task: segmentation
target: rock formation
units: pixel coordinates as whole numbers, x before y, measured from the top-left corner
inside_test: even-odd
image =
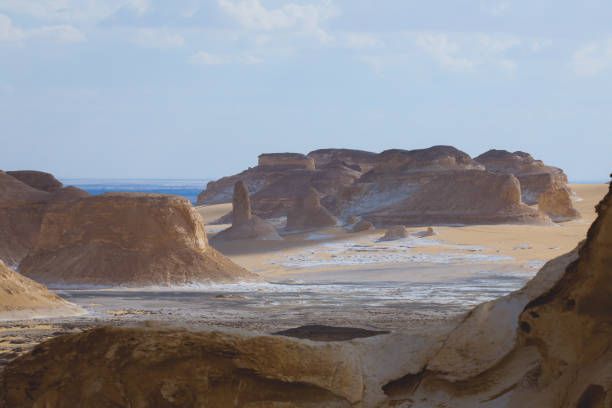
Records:
[[[521,202],[521,193],[519,182],[514,176],[506,174],[497,174],[475,170],[462,170],[464,171],[444,172],[433,179],[407,198],[403,200],[365,215],[364,218],[381,225],[424,225],[469,224],[530,223],[542,223],[547,221],[546,217]]]
[[[364,173],[369,171],[378,164],[378,154],[376,153],[361,150],[345,149],[318,149],[307,154],[314,160],[316,168],[321,168],[334,162],[343,163],[347,166]]]
[[[64,185],[51,174],[45,172],[28,170],[22,170],[20,171],[8,171],[7,174],[36,189],[48,192],[54,192],[60,190]]]
[[[256,216],[251,214],[251,207],[248,190],[244,181],[238,181],[235,185],[234,189],[232,219],[233,223],[231,227],[218,233],[214,238],[213,241],[234,240],[246,240],[250,239],[267,240],[283,240],[278,234],[275,227],[270,223]]]
[[[7,320],[19,320],[23,319],[66,316],[74,316],[84,314],[84,310],[77,306],[64,300],[50,291],[44,286],[24,277],[8,268],[4,263],[0,261],[0,321]]]
[[[428,184],[444,175],[449,178],[460,177],[461,172],[474,176],[482,191],[489,189],[482,184],[488,182],[497,183],[498,179],[484,175],[487,171],[502,175],[512,175],[518,178],[522,202],[531,205],[537,203],[540,194],[553,188],[566,188],[567,178],[562,170],[546,165],[523,152],[510,153],[505,151],[492,150],[474,159],[465,153],[451,146],[434,146],[426,149],[409,150],[391,149],[378,154],[364,151],[345,149],[321,149],[310,152],[308,156],[287,153],[261,155],[258,166],[236,175],[211,182],[200,196],[198,204],[212,204],[230,201],[233,184],[239,180],[245,181],[251,196],[253,214],[268,219],[283,217],[295,206],[299,195],[308,188],[314,188],[319,192],[321,204],[334,215],[344,219],[350,216],[362,217],[381,211],[410,198],[423,189],[434,187]],[[434,203],[433,206],[446,214],[440,217],[451,223],[462,223],[459,219],[453,221],[449,217],[456,212],[451,202]],[[563,204],[555,203],[559,214],[575,214],[572,204],[557,194]],[[538,221],[538,217],[524,217],[520,215],[501,222],[523,222]],[[232,220],[228,214],[217,222],[226,224]],[[415,217],[411,222],[427,225],[427,216],[420,223]],[[495,190],[497,186],[491,185],[489,190]],[[445,194],[441,191],[434,198]],[[441,204],[449,207],[442,210]],[[491,222],[498,222],[491,218]]]
[[[315,163],[313,159],[305,155],[298,153],[270,153],[266,154],[261,154],[258,158],[258,166],[268,166],[276,168],[282,167],[289,168],[306,168],[315,169]]]
[[[238,266],[208,245],[202,219],[184,197],[155,194],[125,193],[107,193],[70,202],[59,202],[49,206],[45,214],[36,246],[22,262],[19,269],[22,274],[43,283],[57,285],[148,286],[182,285],[215,282],[232,282],[243,279],[251,279],[256,276]]]
[[[580,213],[573,207],[569,189],[563,186],[553,184],[539,196],[538,205],[539,210],[550,217],[554,222],[562,222],[572,220],[580,217]]]
[[[422,231],[418,231],[412,234],[415,236],[419,238],[423,238],[437,235],[437,234],[432,227],[428,227],[426,230]]]
[[[512,153],[505,150],[498,150],[492,149],[475,158],[474,160],[484,165],[488,171],[497,173],[512,174],[518,178],[521,185],[522,196],[523,202],[529,205],[537,204],[540,195],[552,185],[565,186],[568,182],[567,177],[563,171],[556,167],[545,165],[542,161],[534,159],[530,154],[519,151]]]
[[[337,218],[330,214],[328,210],[321,206],[318,190],[310,187],[298,200],[295,206],[288,213],[286,229],[290,231],[311,229],[335,226],[338,222]]]
[[[473,408],[554,407],[605,408],[612,406],[612,189],[597,207],[599,216],[588,232],[586,241],[575,251],[550,261],[523,289],[474,308],[456,327],[400,332],[343,342],[314,342],[277,336],[257,335],[234,331],[191,331],[168,328],[100,328],[83,333],[58,337],[41,344],[34,350],[10,363],[0,377],[0,405],[26,407],[55,406],[148,406],[324,407],[431,408],[436,407]]]
[[[357,223],[356,223],[352,229],[352,232],[361,232],[371,230],[375,229],[374,228],[374,226],[370,221],[362,220]]]
[[[408,230],[402,225],[398,225],[388,228],[385,234],[381,239],[381,241],[390,241],[402,239],[409,237]]]

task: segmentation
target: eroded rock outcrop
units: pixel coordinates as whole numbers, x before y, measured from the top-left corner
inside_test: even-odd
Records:
[[[397,225],[391,227],[387,229],[384,236],[379,240],[384,241],[390,241],[402,239],[409,237],[409,233],[405,226],[401,225]]]
[[[378,225],[424,225],[524,223],[547,223],[547,218],[535,210],[522,203],[519,181],[513,176],[506,174],[497,174],[476,170],[462,170],[464,171],[443,172],[405,199],[367,214],[363,217]]]
[[[25,275],[43,283],[57,285],[147,286],[152,285],[182,285],[215,282],[231,282],[256,276],[238,266],[208,245],[203,223],[199,215],[185,198],[167,195],[131,193],[108,193],[68,202],[59,202],[49,206],[44,217],[40,234],[36,246],[20,265],[20,271]]]
[[[31,280],[17,273],[10,269],[0,260],[0,321],[7,320],[16,320],[34,318],[38,318],[80,315],[86,313],[83,309],[71,303],[66,301],[47,289],[46,287]]]
[[[538,205],[539,210],[550,217],[554,222],[562,222],[572,220],[580,217],[580,213],[573,207],[572,201],[569,189],[564,186],[553,184],[539,196]]]
[[[288,168],[306,168],[315,169],[315,163],[313,159],[305,155],[298,153],[269,153],[265,154],[261,154],[258,158],[258,166],[267,166],[279,168],[281,167]]]
[[[318,191],[311,187],[299,198],[296,204],[290,211],[288,215],[286,229],[290,231],[311,229],[335,226],[338,222],[337,218],[330,214],[328,210],[321,205]]]
[[[376,153],[361,150],[347,149],[338,149],[332,148],[330,149],[320,149],[312,151],[307,155],[314,160],[316,168],[321,168],[334,162],[344,163],[346,165],[354,169],[366,173],[378,164],[378,154]]]
[[[214,241],[237,240],[247,240],[251,239],[264,240],[280,240],[282,239],[278,234],[275,227],[270,223],[256,216],[251,214],[251,207],[248,190],[244,181],[238,181],[235,185],[234,192],[232,217],[233,223],[231,227],[218,233],[214,238]]]
[[[530,154],[519,151],[512,153],[505,150],[498,150],[492,149],[475,158],[474,160],[484,165],[488,171],[497,173],[512,174],[520,180],[523,202],[529,205],[537,204],[540,195],[552,185],[565,186],[568,181],[567,177],[563,171],[556,167],[546,165],[540,160],[535,160]]]
[[[362,220],[353,225],[352,232],[362,232],[372,230],[374,229],[374,226],[370,221]]]

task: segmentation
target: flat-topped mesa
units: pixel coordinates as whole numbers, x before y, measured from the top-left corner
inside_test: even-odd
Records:
[[[211,242],[234,240],[249,240],[253,239],[262,240],[283,240],[278,234],[275,227],[270,223],[256,216],[251,214],[251,205],[247,187],[243,181],[239,181],[235,183],[234,191],[232,217],[232,226],[229,228],[220,232],[213,238]]]
[[[362,216],[378,225],[429,225],[474,224],[523,223],[540,223],[551,222],[545,216],[521,202],[519,181],[513,176],[506,174],[498,174],[477,170],[465,170],[442,173],[407,198]]]
[[[256,276],[235,264],[208,245],[202,219],[186,198],[177,196],[135,193],[109,193],[101,195],[88,197],[69,202],[60,202],[50,205],[44,217],[40,234],[36,245],[20,266],[20,272],[40,282],[57,285],[144,286],[167,286],[217,282],[222,283],[255,278]]]
[[[522,196],[523,202],[529,205],[537,204],[540,196],[544,192],[552,185],[560,185],[565,186],[568,181],[567,177],[563,171],[559,168],[546,165],[540,160],[535,160],[530,154],[519,151],[512,153],[505,150],[498,150],[492,149],[475,158],[474,160],[484,165],[487,171],[498,173],[512,174],[518,178],[521,184]]]
[[[295,168],[304,168],[315,169],[315,163],[313,159],[303,154],[297,153],[265,153],[258,156],[258,165],[261,166]]]
[[[349,149],[326,148],[312,151],[307,155],[314,160],[316,168],[320,168],[335,162],[345,163],[346,165],[362,172],[366,172],[375,167],[378,162],[378,154],[368,151]]]
[[[19,171],[7,171],[7,174],[36,189],[48,192],[52,192],[60,190],[64,185],[51,174],[45,172],[29,170],[21,170]]]
[[[85,314],[84,310],[77,306],[64,300],[49,290],[44,286],[29,279],[8,268],[1,260],[0,263],[0,294],[0,321],[9,320],[19,320],[23,319],[68,316],[73,316]]]
[[[305,230],[333,226],[337,225],[338,219],[330,214],[328,210],[321,205],[318,191],[311,186],[299,197],[294,207],[289,212],[287,218],[287,223],[286,228],[291,231],[300,230]]]

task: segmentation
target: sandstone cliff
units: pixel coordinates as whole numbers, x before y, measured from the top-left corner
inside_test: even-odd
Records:
[[[37,318],[80,315],[86,313],[81,308],[64,300],[50,291],[44,286],[24,277],[8,268],[4,263],[0,261],[0,321],[5,320],[17,320],[33,318]]]
[[[20,271],[25,275],[40,282],[56,285],[92,285],[115,286],[184,285],[197,283],[228,282],[251,278],[255,276],[232,262],[208,245],[203,223],[199,215],[184,197],[153,194],[125,193],[108,193],[68,202],[58,202],[50,205],[45,213],[39,238],[35,247],[20,265]]]
[[[99,328],[80,334],[58,337],[40,345],[32,352],[11,362],[0,376],[0,404],[23,407],[54,406],[148,406],[325,407],[401,407],[406,408],[445,407],[606,408],[612,406],[612,189],[597,208],[599,216],[588,232],[586,241],[575,251],[551,261],[523,289],[496,300],[479,305],[454,328],[413,332],[400,332],[344,342],[316,342],[233,331],[190,331],[174,328]]]

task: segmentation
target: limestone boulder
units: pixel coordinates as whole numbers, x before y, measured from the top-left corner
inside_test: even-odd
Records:
[[[328,210],[321,205],[318,191],[311,187],[299,197],[297,202],[292,209],[288,213],[286,229],[290,231],[314,229],[337,225],[338,219],[330,214]]]
[[[87,197],[72,201],[54,203],[47,208],[36,245],[20,265],[20,272],[29,277],[43,283],[55,285],[152,286],[184,285],[215,282],[223,283],[256,278],[253,274],[240,267],[209,246],[202,220],[188,200],[182,197],[157,194],[125,193],[108,193],[102,195]]]
[[[260,240],[283,240],[278,234],[274,225],[252,214],[250,200],[246,184],[242,181],[238,181],[235,185],[233,203],[232,219],[233,223],[231,227],[218,233],[212,241],[243,240],[249,240],[253,239]]]
[[[374,226],[370,221],[362,220],[353,225],[352,232],[362,232],[372,230],[374,229]]]
[[[75,316],[84,314],[86,312],[79,307],[71,303],[66,301],[47,289],[46,287],[27,278],[10,269],[0,260],[0,321],[65,316]]]
[[[409,233],[405,226],[401,225],[396,225],[387,229],[384,236],[381,239],[381,241],[392,241],[402,239],[409,237]]]

